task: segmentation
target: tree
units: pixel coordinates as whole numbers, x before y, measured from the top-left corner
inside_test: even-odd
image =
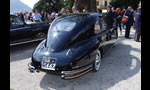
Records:
[[[68,8],[70,12],[72,9],[72,5],[73,7],[74,0],[64,0],[64,8]]]
[[[34,12],[35,9],[39,11],[40,13],[42,10],[47,12],[50,13],[54,11],[57,12],[63,7],[63,0],[39,0],[34,6],[32,10]]]
[[[85,9],[89,12],[96,12],[96,0],[75,0],[74,2],[74,6],[76,6],[79,11],[82,12],[83,10],[84,9]]]
[[[141,0],[111,0],[113,1],[109,4],[116,8],[118,7],[123,8],[128,8],[126,7],[130,6],[134,9],[137,9],[138,5]]]

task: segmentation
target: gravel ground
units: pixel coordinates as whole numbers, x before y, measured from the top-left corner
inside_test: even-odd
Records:
[[[39,42],[35,42],[33,43],[27,44],[11,47],[10,52],[10,88],[14,89],[15,90],[141,90],[141,42],[136,42],[132,39],[125,39],[124,36],[124,32],[123,30],[123,35],[119,35],[119,38],[116,44],[116,46],[109,50],[107,54],[103,59],[102,65],[99,71],[97,72],[90,72],[81,77],[70,80],[65,80],[61,79],[59,75],[54,75],[44,72],[34,73],[30,73],[27,68],[27,64],[31,61],[31,55],[35,47],[36,46],[37,46]],[[134,30],[131,30],[131,38],[134,38]]]

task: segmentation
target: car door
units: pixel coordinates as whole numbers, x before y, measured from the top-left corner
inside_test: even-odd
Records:
[[[106,25],[105,21],[103,17],[99,17],[96,22],[94,28],[95,32],[97,35],[98,39],[100,43],[99,47],[102,48],[104,54],[109,48],[109,44],[111,39],[110,37],[111,37],[109,30],[106,29]]]
[[[105,53],[106,52],[111,48],[115,41],[118,37],[117,31],[116,30],[112,28],[113,29],[106,29],[106,25],[107,26],[105,22],[104,18],[101,17],[99,21],[101,30],[102,30],[100,40],[101,38],[103,51]]]
[[[12,16],[11,18],[10,16],[10,43],[16,43],[28,40],[30,37],[30,33],[31,35],[30,30],[30,26],[29,26],[26,24],[25,23],[22,19],[16,16]]]

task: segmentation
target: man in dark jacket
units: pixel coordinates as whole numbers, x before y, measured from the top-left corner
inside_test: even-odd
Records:
[[[135,37],[135,41],[139,42],[139,41],[141,34],[141,8],[138,8],[138,9],[135,15],[135,24],[134,28],[136,29]]]
[[[20,13],[19,17],[24,21],[25,21],[24,18],[23,12],[20,12]]]
[[[111,9],[111,6],[108,6],[107,8],[107,12],[105,16],[106,24],[106,26],[107,30],[113,28],[113,21],[114,17],[113,13]]]
[[[128,36],[130,36],[130,29],[133,24],[133,13],[131,11],[132,7],[131,9],[130,5],[125,13],[125,15],[128,19],[128,21],[126,23],[126,29],[125,34],[125,38],[130,39],[132,39]]]

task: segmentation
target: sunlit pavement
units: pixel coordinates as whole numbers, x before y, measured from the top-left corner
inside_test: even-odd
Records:
[[[119,31],[118,35],[119,33],[119,38],[116,44],[107,54],[103,59],[102,65],[99,71],[95,73],[96,72],[90,72],[87,74],[78,78],[70,80],[64,80],[60,78],[60,76],[47,73],[43,72],[35,73],[30,73],[27,68],[27,64],[31,61],[31,56],[34,49],[38,44],[40,42],[38,42],[27,44],[11,47],[10,52],[10,88],[12,88],[15,90],[141,90],[141,42],[135,42],[134,40],[135,30],[132,29],[130,35],[132,39],[125,39],[124,36],[124,29],[122,34],[121,36]]]

